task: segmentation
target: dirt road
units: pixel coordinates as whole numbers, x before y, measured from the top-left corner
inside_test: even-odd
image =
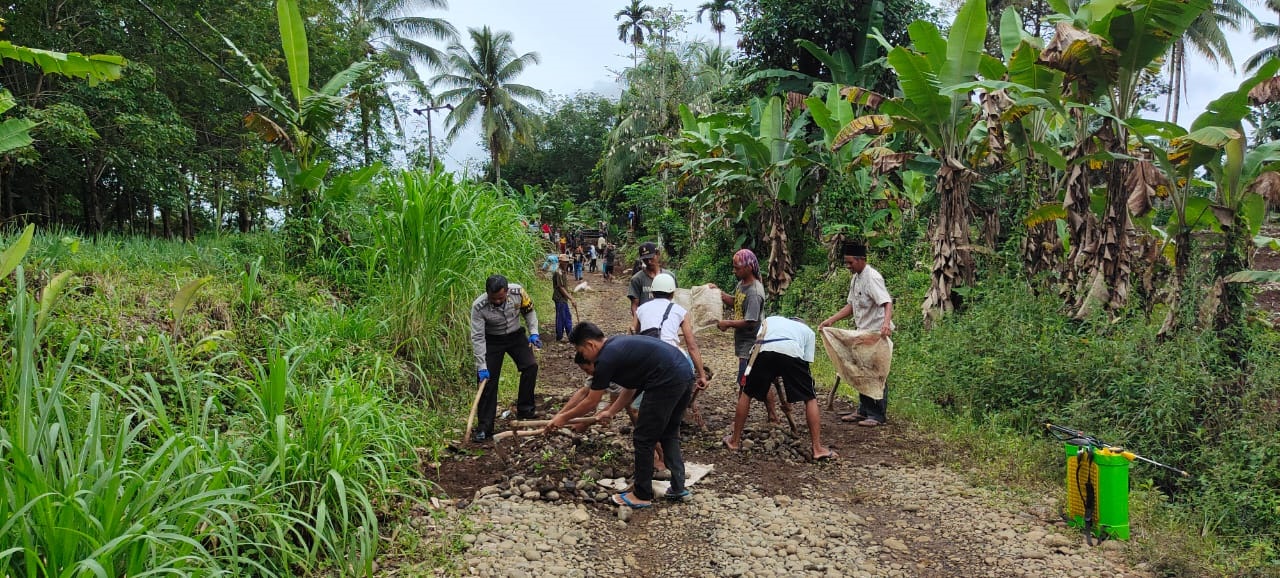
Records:
[[[692,500],[635,511],[610,505],[601,481],[628,476],[632,466],[628,420],[615,418],[609,431],[594,431],[578,441],[562,437],[530,438],[505,443],[505,457],[487,447],[468,446],[441,465],[439,483],[453,498],[434,522],[436,539],[456,539],[462,546],[452,562],[457,573],[470,576],[822,576],[895,577],[1007,576],[1090,577],[1150,576],[1123,562],[1123,543],[1109,542],[1098,548],[1083,547],[1079,535],[1062,527],[1053,496],[1027,498],[973,487],[926,455],[941,450],[904,424],[892,422],[881,428],[863,428],[840,422],[836,414],[823,410],[822,439],[841,454],[836,461],[815,463],[808,459],[808,434],[796,404],[799,435],[765,420],[763,407],[753,406],[743,450],[734,452],[719,445],[730,426],[736,395],[731,335],[709,330],[698,334],[704,358],[717,375],[700,400],[708,429],[687,425],[683,431],[686,463],[711,465],[715,469],[694,487]],[[573,349],[543,331],[547,345],[540,354],[539,413],[551,414],[585,377],[572,362]],[[610,333],[622,333],[629,315],[623,281],[606,285],[590,274],[591,291],[578,294],[580,313]],[[383,568],[383,575],[421,575],[429,573],[426,562],[398,561]],[[835,410],[851,409],[842,399]],[[824,403],[827,384],[819,386]]]

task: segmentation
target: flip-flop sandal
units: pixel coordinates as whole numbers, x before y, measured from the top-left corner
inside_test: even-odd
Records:
[[[721,439],[721,443],[722,447],[731,451],[737,451],[742,447],[736,448],[732,447],[729,442],[732,436],[727,436]]]
[[[841,416],[840,419],[842,422],[853,423],[864,421],[868,419],[867,416],[859,414],[855,412],[856,413],[851,413]]]
[[[885,425],[880,421],[872,419],[866,419],[861,421],[857,422],[857,425],[865,427],[877,427]]]
[[[687,489],[680,491],[681,492],[674,493],[669,490],[665,493],[664,498],[669,501],[683,501],[687,499],[691,496],[691,492]]]
[[[642,509],[651,507],[652,503],[646,503],[632,502],[629,498],[630,492],[623,492],[615,495],[610,499],[613,503],[619,506],[626,506],[635,509]]]
[[[820,456],[816,456],[812,459],[816,462],[831,461],[839,458],[839,454],[834,450],[830,450],[827,454]]]

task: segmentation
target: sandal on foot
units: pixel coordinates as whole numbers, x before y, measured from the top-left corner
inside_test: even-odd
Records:
[[[818,462],[827,461],[831,461],[839,458],[839,454],[834,450],[829,450],[828,453],[820,456],[814,456],[812,461]]]
[[[738,451],[741,446],[738,448],[733,447],[730,443],[731,435],[722,438],[722,446],[727,449],[731,451]]]
[[[691,493],[687,488],[678,492],[673,492],[669,490],[665,493],[664,498],[669,501],[683,501],[687,499],[691,496]]]
[[[840,419],[843,422],[855,423],[867,420],[867,416],[859,414],[855,412],[841,416]]]
[[[861,421],[857,422],[857,425],[865,427],[876,427],[883,426],[884,422],[873,419],[868,418]]]
[[[634,502],[630,499],[631,493],[629,492],[623,492],[612,496],[611,501],[618,506],[626,506],[635,509],[651,508],[652,503],[646,503]]]

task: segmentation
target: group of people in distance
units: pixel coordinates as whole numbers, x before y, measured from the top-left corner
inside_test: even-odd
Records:
[[[660,252],[653,243],[643,243],[638,250],[644,267],[632,276],[628,291],[632,314],[632,335],[607,336],[593,323],[581,322],[571,327],[557,320],[557,341],[564,335],[575,348],[576,363],[592,377],[584,388],[576,392],[545,428],[552,432],[568,425],[572,419],[594,413],[597,425],[606,425],[620,410],[633,409],[634,487],[613,497],[615,504],[644,509],[652,504],[655,463],[664,463],[672,481],[665,498],[679,501],[689,496],[680,446],[680,424],[694,397],[710,380],[685,309],[672,301],[677,286],[675,275],[662,267]],[[717,323],[721,332],[733,329],[739,391],[732,430],[723,440],[724,447],[739,450],[752,399],[764,402],[771,419],[776,421],[772,383],[782,380],[784,403],[804,402],[814,461],[834,459],[839,455],[822,444],[816,390],[810,368],[816,350],[816,333],[801,320],[777,316],[763,317],[766,298],[756,254],[744,248],[733,255],[731,263],[738,282],[732,292],[721,292],[725,304],[734,307],[732,317]],[[497,401],[497,384],[504,355],[511,356],[521,374],[516,414],[523,419],[533,417],[533,387],[538,370],[530,347],[541,347],[536,315],[524,289],[495,274],[472,306],[472,339],[480,381],[489,380],[484,386],[478,412],[480,424],[472,441],[482,442],[492,437]],[[892,301],[881,274],[867,263],[866,246],[847,242],[842,249],[844,264],[853,275],[844,307],[819,324],[819,330],[851,316],[857,330],[874,332],[887,341],[894,330]],[[861,394],[857,411],[841,419],[871,428],[886,423],[887,394],[879,400]],[[572,294],[553,282],[558,312],[563,302],[572,302]],[[614,393],[609,404],[598,410],[605,391]],[[519,317],[530,327],[527,339]]]

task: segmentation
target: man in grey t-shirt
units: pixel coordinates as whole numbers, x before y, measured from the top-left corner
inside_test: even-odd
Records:
[[[674,280],[675,275],[661,266],[660,252],[655,244],[651,242],[642,243],[639,249],[639,258],[644,265],[643,269],[634,273],[630,280],[627,296],[631,303],[632,327],[636,326],[636,311],[638,307],[653,299],[651,287],[654,278],[658,275],[664,273],[671,275]]]
[[[756,255],[750,249],[740,249],[731,260],[735,276],[739,281],[732,295],[721,292],[723,303],[734,307],[732,319],[718,321],[717,328],[723,331],[733,328],[735,354],[738,359],[738,382],[741,387],[743,375],[763,317],[765,294],[764,288],[759,276],[759,264]],[[775,396],[771,393],[766,405],[770,421],[778,421],[774,400]]]

